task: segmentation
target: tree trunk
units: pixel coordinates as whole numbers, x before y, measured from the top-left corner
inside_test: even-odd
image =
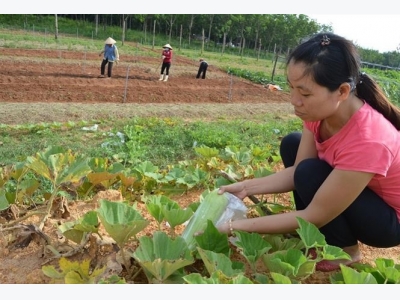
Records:
[[[171,14],[170,21],[169,36],[169,41],[167,42],[171,43],[172,34],[172,30],[174,21],[173,17]]]
[[[153,50],[154,50],[155,38],[156,24],[156,20],[154,20],[153,33],[152,49]]]
[[[256,53],[258,46],[257,48],[257,43],[259,39],[258,36],[259,32],[260,31],[256,30],[256,35],[254,41],[255,45],[254,43],[254,53]]]
[[[180,29],[180,35],[179,46],[179,50],[181,50],[182,36],[183,31],[183,27],[181,24]]]
[[[144,36],[144,44],[146,44],[147,40],[147,25],[148,17],[146,16],[144,20],[143,26]]]
[[[227,33],[225,32],[224,31],[223,38],[222,53],[223,54],[225,49],[226,39],[226,37]]]
[[[125,17],[125,15],[122,15],[122,45],[124,45],[126,30],[126,23],[127,19],[129,16],[129,15]]]
[[[189,34],[188,41],[189,47],[191,42],[192,29],[194,21],[194,16],[192,13],[189,25]]]
[[[95,16],[95,35],[97,38],[98,32],[99,17],[99,16],[97,13]]]
[[[202,55],[204,51],[205,37],[204,27],[202,30],[202,40],[201,55]]]
[[[55,38],[57,41],[58,37],[58,18],[56,13],[55,15]]]
[[[240,51],[240,56],[243,57],[245,45],[245,38],[243,37],[241,38]]]

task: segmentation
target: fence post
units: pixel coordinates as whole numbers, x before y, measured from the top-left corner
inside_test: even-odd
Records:
[[[273,83],[274,76],[277,62],[278,58],[278,54],[276,54],[273,68],[271,78],[271,82]]]
[[[233,77],[231,72],[230,76],[231,74],[230,79],[230,84],[228,97],[229,101],[232,101],[232,93]]]

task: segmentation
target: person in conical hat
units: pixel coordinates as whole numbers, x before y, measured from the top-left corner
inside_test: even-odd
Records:
[[[112,45],[116,43],[116,41],[110,37],[108,37],[105,42],[105,44],[111,45],[110,44]]]
[[[166,44],[162,47],[165,48],[170,48],[168,49],[173,50],[173,48],[169,45],[171,44]]]
[[[169,70],[171,65],[172,55],[172,47],[169,45],[171,44],[166,44],[163,46],[162,57],[162,61],[161,72],[160,76],[159,81],[164,81],[164,82],[168,81],[169,74]],[[165,76],[164,74],[165,71]]]
[[[103,53],[104,54],[100,69],[101,73],[100,78],[104,78],[105,76],[105,68],[108,63],[108,67],[107,74],[108,78],[111,78],[112,74],[112,71],[114,62],[117,64],[119,60],[119,54],[116,44],[115,46],[116,41],[110,37],[106,39],[104,48],[99,54],[100,57]]]

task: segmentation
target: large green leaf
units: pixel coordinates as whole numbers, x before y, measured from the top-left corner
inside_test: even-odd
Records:
[[[275,284],[291,284],[292,282],[292,280],[288,277],[282,274],[277,273],[273,272],[270,273],[272,279]]]
[[[63,183],[70,182],[78,182],[83,177],[90,173],[91,171],[86,158],[74,156],[70,150],[64,153],[57,152],[62,149],[54,147],[56,148],[49,148],[45,151],[29,157],[28,156],[26,166],[34,171],[39,175],[49,179],[54,185],[58,186]]]
[[[80,218],[75,226],[76,229],[86,232],[89,232],[98,233],[99,225],[98,216],[96,212],[94,211],[89,211],[81,218]]]
[[[179,207],[178,203],[177,203],[166,196],[164,195],[150,195],[144,197],[144,200],[146,204],[146,207],[149,213],[155,218],[158,223],[161,223],[164,219],[163,207],[174,208],[179,208]]]
[[[245,269],[243,264],[233,264],[229,257],[224,254],[202,249],[201,248],[197,248],[200,256],[204,263],[207,270],[210,275],[219,270],[228,277],[232,277],[237,275],[243,273]]]
[[[321,233],[315,225],[308,222],[301,218],[297,218],[297,220],[299,224],[299,228],[296,230],[302,240],[307,248],[318,247],[322,247],[326,245],[327,245],[324,235]]]
[[[56,185],[59,185],[63,183],[70,182],[74,183],[79,182],[81,178],[85,176],[91,172],[91,170],[87,163],[87,159],[82,157],[76,157],[68,154],[69,157],[67,166],[62,164],[58,167],[60,167],[59,175],[56,181]]]
[[[216,228],[211,220],[207,220],[207,226],[203,233],[197,236],[195,236],[195,240],[197,244],[200,248],[218,253],[222,253],[229,256],[231,252],[231,248],[230,248],[227,234],[221,233]]]
[[[108,233],[116,242],[118,246],[123,247],[126,242],[132,237],[144,229],[149,223],[149,221],[144,219],[140,213],[135,209],[127,204],[120,202],[113,202],[103,199],[100,202],[100,206],[97,212],[102,224]]]
[[[259,258],[261,258],[263,254],[267,253],[272,247],[272,246],[257,233],[251,233],[240,231],[236,231],[236,235],[238,239],[234,244],[241,249],[241,253],[245,257],[255,271],[255,265]]]
[[[139,238],[139,246],[132,255],[147,272],[150,281],[153,281],[153,276],[156,281],[161,283],[184,267],[193,263],[194,259],[183,238],[179,237],[172,239],[165,233],[161,231],[155,231],[153,237],[143,236]]]
[[[162,209],[165,220],[169,223],[172,228],[174,228],[178,225],[180,225],[189,220],[192,215],[193,215],[193,211],[189,208],[184,208],[168,209],[170,208],[164,206]]]
[[[322,248],[323,250],[324,251],[320,252],[322,255],[322,259],[326,260],[330,260],[343,259],[351,260],[351,259],[350,255],[346,253],[343,249],[335,246],[330,245],[326,245]]]
[[[316,261],[307,259],[303,252],[297,249],[290,249],[288,250],[283,250],[271,253],[272,254],[264,254],[262,258],[264,263],[267,267],[269,271],[281,274],[286,276],[292,279],[303,279],[311,275],[315,270]]]
[[[39,175],[44,177],[48,179],[52,182],[54,182],[54,177],[50,171],[50,170],[46,164],[46,163],[36,157],[30,156],[31,157],[27,157],[27,166]]]
[[[11,172],[10,173],[10,177],[11,177],[18,181],[26,174],[29,169],[30,168],[27,168],[24,162],[19,162],[14,165]]]
[[[10,205],[10,204],[7,199],[5,194],[5,190],[3,189],[1,190],[0,191],[0,211],[7,209]]]
[[[198,147],[194,148],[195,152],[199,155],[205,158],[207,158],[218,157],[219,151],[219,150],[215,148],[211,148],[206,146],[200,146],[202,147]]]
[[[75,221],[70,221],[72,222],[66,222],[57,227],[63,235],[69,240],[70,240],[78,244],[81,242],[84,234],[84,232],[80,230],[76,230],[74,227],[76,223]]]
[[[212,274],[210,278],[204,277],[197,273],[192,273],[183,277],[183,278],[187,283],[192,284],[253,284],[253,282],[242,274],[239,274],[233,277],[229,277],[219,270]]]
[[[349,267],[342,265],[340,266],[343,277],[343,282],[346,284],[377,284],[377,282],[375,278],[370,273],[364,272],[359,272]]]
[[[383,277],[384,277],[386,282],[391,283],[397,284],[400,283],[400,265],[396,265],[392,259],[381,258],[377,258],[375,261],[377,272],[378,270]]]
[[[290,238],[287,238],[280,234],[267,234],[262,237],[272,246],[272,247],[271,251],[274,252],[280,250],[287,250],[291,248],[299,249],[304,249],[304,244],[302,240],[298,238],[294,237]]]
[[[78,244],[81,242],[83,237],[86,232],[98,233],[99,225],[97,212],[93,211],[89,211],[81,218],[75,221],[67,222],[64,223],[58,227],[62,234],[67,238]]]

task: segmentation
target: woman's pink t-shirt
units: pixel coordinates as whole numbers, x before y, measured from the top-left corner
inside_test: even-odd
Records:
[[[304,122],[304,126],[308,129],[313,132],[319,158],[325,161],[336,169],[375,173],[374,177],[369,181],[368,187],[381,197],[387,203],[396,210],[398,219],[400,220],[400,132],[381,114],[372,108],[368,103],[365,103],[350,119],[341,130],[326,141],[319,142],[319,129],[321,121],[313,122]]]

